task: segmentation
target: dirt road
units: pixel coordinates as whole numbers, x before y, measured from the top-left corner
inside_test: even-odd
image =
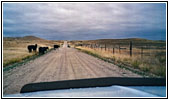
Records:
[[[105,62],[89,55],[81,52],[73,48],[67,48],[67,43],[65,40],[63,47],[57,50],[54,50],[24,65],[20,66],[8,71],[3,72],[3,93],[6,94],[10,94],[19,93],[22,86],[28,83],[45,82],[50,81],[65,80],[78,79],[87,78],[108,77],[142,77],[127,70],[125,70],[120,68],[115,65]]]

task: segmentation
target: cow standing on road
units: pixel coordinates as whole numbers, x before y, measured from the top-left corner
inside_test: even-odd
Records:
[[[45,54],[43,53],[48,52],[46,51],[50,48],[46,47],[39,47],[39,54]]]
[[[68,45],[68,48],[70,48],[70,45]]]
[[[54,49],[56,49],[60,47],[59,45],[54,45]]]

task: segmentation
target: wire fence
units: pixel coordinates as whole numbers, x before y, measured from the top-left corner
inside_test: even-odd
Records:
[[[106,43],[108,44],[104,43],[106,44],[102,43],[89,43],[91,44],[87,43],[78,44],[75,46],[79,46],[92,49],[97,50],[104,52],[111,52],[113,54],[120,54],[129,55],[130,57],[134,56],[138,56],[142,57],[145,56],[149,56],[156,55],[158,53],[163,54],[164,56],[165,52],[166,49],[164,45],[159,46],[158,44],[138,44],[131,41],[127,42],[129,43]]]

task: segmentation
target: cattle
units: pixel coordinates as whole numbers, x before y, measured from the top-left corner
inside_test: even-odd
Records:
[[[39,47],[39,54],[45,54],[43,53],[48,52],[46,51],[50,48],[46,47]]]
[[[29,52],[32,52],[32,50],[36,52],[37,46],[37,44],[33,45],[28,45],[28,47],[27,47]]]
[[[56,49],[60,47],[59,45],[54,45],[54,49]]]

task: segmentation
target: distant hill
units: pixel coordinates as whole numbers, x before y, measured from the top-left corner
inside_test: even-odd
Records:
[[[166,41],[155,40],[151,40],[140,38],[128,38],[124,39],[104,39],[90,40],[78,41],[79,43],[86,44],[100,44],[105,45],[103,44],[111,45],[115,45],[128,46],[130,42],[131,40],[132,42],[134,47],[135,46],[139,46],[137,47],[142,46],[152,46],[161,47],[165,47],[166,43]],[[73,41],[72,42],[73,44]]]
[[[23,37],[3,37],[4,40],[10,40],[8,41],[13,40],[25,40],[29,41],[30,39],[30,41],[35,40],[43,40],[41,41],[46,40],[38,37],[32,36],[25,36]]]
[[[22,37],[21,39],[28,40],[44,40],[46,39],[38,38],[40,37],[30,36],[24,36],[26,37]]]
[[[148,42],[152,41],[151,42],[154,40],[150,40],[142,38],[125,38],[123,39],[98,39],[95,41],[104,41],[102,40],[107,41],[150,41]]]
[[[112,42],[116,42],[114,43],[119,42],[117,43],[124,42],[130,42],[131,41],[137,43],[137,42],[140,43],[165,43],[165,41],[157,40],[151,40],[140,38],[128,38],[124,39],[102,39],[94,40],[90,40],[88,41],[92,41],[104,43],[110,42],[108,43]]]

